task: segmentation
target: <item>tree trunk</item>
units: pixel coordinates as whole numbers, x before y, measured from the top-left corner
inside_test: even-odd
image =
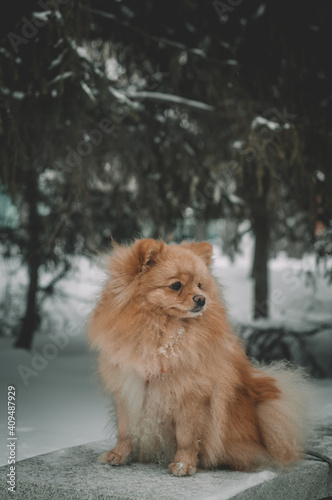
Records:
[[[256,253],[256,246],[257,248],[256,241],[256,236],[254,233],[255,238],[255,242],[253,258],[252,266],[251,271],[250,277],[253,279],[255,279],[256,274],[259,263],[259,254],[258,250]]]
[[[22,321],[20,332],[18,337],[15,343],[15,347],[30,350],[31,348],[34,333],[38,324],[37,300],[38,278],[38,270],[39,266],[37,261],[35,258],[34,262],[29,262],[29,286],[28,290],[27,299],[26,311],[24,317]]]
[[[29,210],[27,229],[28,237],[26,260],[28,267],[29,281],[26,304],[26,310],[22,322],[19,334],[15,343],[15,347],[30,350],[32,345],[33,336],[38,324],[38,308],[37,301],[38,279],[38,272],[40,265],[40,249],[39,245],[40,225],[40,220],[38,212],[37,201],[38,191],[36,178],[30,178],[26,187],[26,197]]]
[[[206,241],[207,239],[207,221],[203,219],[198,219],[196,223],[195,238],[198,241]]]
[[[255,319],[260,318],[267,318],[269,314],[268,291],[268,264],[269,242],[269,221],[268,212],[264,197],[263,197],[257,207],[259,210],[252,215],[253,228],[255,237],[255,244],[254,259],[252,271],[254,282],[254,294],[253,315]]]

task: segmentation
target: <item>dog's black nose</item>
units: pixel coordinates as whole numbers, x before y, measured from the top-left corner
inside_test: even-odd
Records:
[[[205,305],[206,300],[204,296],[202,295],[195,295],[193,298],[193,300],[197,306],[202,307]]]

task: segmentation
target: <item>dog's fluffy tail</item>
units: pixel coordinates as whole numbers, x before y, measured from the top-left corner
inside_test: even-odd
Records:
[[[264,401],[258,404],[257,409],[258,420],[262,439],[266,448],[273,459],[282,465],[286,466],[300,459],[308,434],[309,417],[313,391],[312,385],[302,369],[293,367],[283,363],[274,363],[273,365],[261,367],[263,373],[275,379],[277,387],[281,392],[279,399],[272,399]]]

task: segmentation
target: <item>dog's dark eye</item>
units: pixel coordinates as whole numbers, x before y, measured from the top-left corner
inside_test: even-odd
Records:
[[[200,290],[202,286],[201,283],[197,283],[199,284],[197,285]]]
[[[182,283],[180,282],[176,282],[172,284],[171,283],[170,288],[173,290],[177,291],[181,289],[182,287]]]

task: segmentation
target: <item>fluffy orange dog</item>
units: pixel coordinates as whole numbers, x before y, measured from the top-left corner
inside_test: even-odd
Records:
[[[229,326],[218,286],[209,271],[213,247],[208,243],[183,243],[179,245],[168,245],[161,241],[142,239],[128,247],[116,246],[108,265],[110,278],[90,319],[89,337],[92,346],[98,349],[100,374],[106,388],[115,398],[118,420],[118,443],[114,449],[102,455],[101,460],[114,465],[124,464],[136,455],[139,461],[168,461],[170,472],[177,476],[192,475],[197,469],[224,466],[243,471],[248,471],[271,463],[287,465],[299,459],[304,442],[304,418],[301,395],[307,388],[300,374],[279,365],[268,368],[254,367],[248,359],[238,339]]]

